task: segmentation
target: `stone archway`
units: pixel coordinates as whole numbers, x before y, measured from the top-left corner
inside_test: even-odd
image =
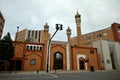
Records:
[[[59,52],[56,52],[54,55],[54,65],[53,69],[63,69],[63,54]]]
[[[84,70],[85,68],[85,63],[84,59],[80,59],[82,60],[79,60],[79,68],[80,70]]]
[[[88,68],[88,66],[86,62],[85,64],[86,55],[84,54],[77,54],[77,69],[80,70],[87,70]]]

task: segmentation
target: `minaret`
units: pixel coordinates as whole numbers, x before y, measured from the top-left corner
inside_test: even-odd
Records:
[[[70,63],[71,65],[71,58],[70,60],[71,56],[71,53],[70,55],[71,51],[71,36],[70,38],[71,34],[71,30],[69,26],[66,30],[66,32],[68,39],[66,47],[66,60],[67,66],[66,64],[67,70],[70,70],[71,66]]]
[[[75,20],[77,28],[77,46],[82,46],[82,41],[81,28],[81,16],[77,11],[77,14],[75,16]]]
[[[49,27],[47,23],[44,25],[44,32],[47,33],[49,32]]]
[[[47,53],[45,54],[44,54],[43,58],[44,64],[43,65],[43,69],[46,69],[46,63],[47,65],[46,61],[47,63],[46,59],[47,61],[48,48],[48,40],[50,39],[49,26],[47,23],[44,25],[44,29],[42,37],[43,35],[43,39],[42,39],[45,45],[44,44],[45,49],[44,47],[45,50],[43,50]]]
[[[67,30],[66,28],[66,33],[68,37],[68,42],[70,42],[71,30],[69,26]]]
[[[50,36],[49,31],[49,27],[47,23],[44,25],[44,39],[45,41],[49,40]]]

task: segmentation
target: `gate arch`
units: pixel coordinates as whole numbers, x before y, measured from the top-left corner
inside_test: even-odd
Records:
[[[59,52],[56,52],[54,55],[54,64],[53,69],[63,69],[63,54]]]
[[[80,58],[79,61],[79,69],[81,70],[85,70],[85,62],[84,58]]]

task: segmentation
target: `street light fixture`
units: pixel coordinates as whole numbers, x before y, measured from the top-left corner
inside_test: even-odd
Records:
[[[15,44],[16,46],[17,36],[18,36],[19,26],[17,26],[17,31],[15,39]]]
[[[17,31],[16,35],[15,40],[14,50],[15,50],[16,43],[18,35],[19,27],[18,25],[17,27]],[[16,71],[16,60],[14,56],[15,63],[14,64],[14,71]],[[16,51],[14,51],[14,52],[15,52]]]
[[[62,26],[64,25],[61,24],[56,24],[56,30],[50,39],[49,39],[48,43],[48,47],[47,58],[47,63],[46,70],[47,74],[49,71],[48,67],[49,69],[49,54],[50,50],[49,52],[50,46],[50,44],[53,37],[54,37],[58,30],[61,30],[59,31],[63,30]]]

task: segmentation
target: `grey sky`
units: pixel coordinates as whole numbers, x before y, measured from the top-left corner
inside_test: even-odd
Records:
[[[82,34],[83,34],[106,28],[107,27],[108,27],[114,22],[120,23],[120,1],[118,0],[0,0],[0,9],[5,19],[6,20],[4,29],[3,36],[8,32],[12,33],[11,34],[12,39],[14,39],[15,34],[17,30],[17,26],[21,27],[20,28],[19,30],[25,29],[38,30],[43,30],[44,28],[45,23],[47,22],[50,27],[50,33],[53,34],[55,30],[55,25],[56,23],[60,23],[63,24],[63,31],[60,31],[55,35],[54,40],[60,40],[65,41],[67,40],[66,31],[66,30],[68,26],[72,29],[72,33],[71,37],[76,36],[76,26],[74,18],[75,15],[77,10],[81,14],[81,18]]]

